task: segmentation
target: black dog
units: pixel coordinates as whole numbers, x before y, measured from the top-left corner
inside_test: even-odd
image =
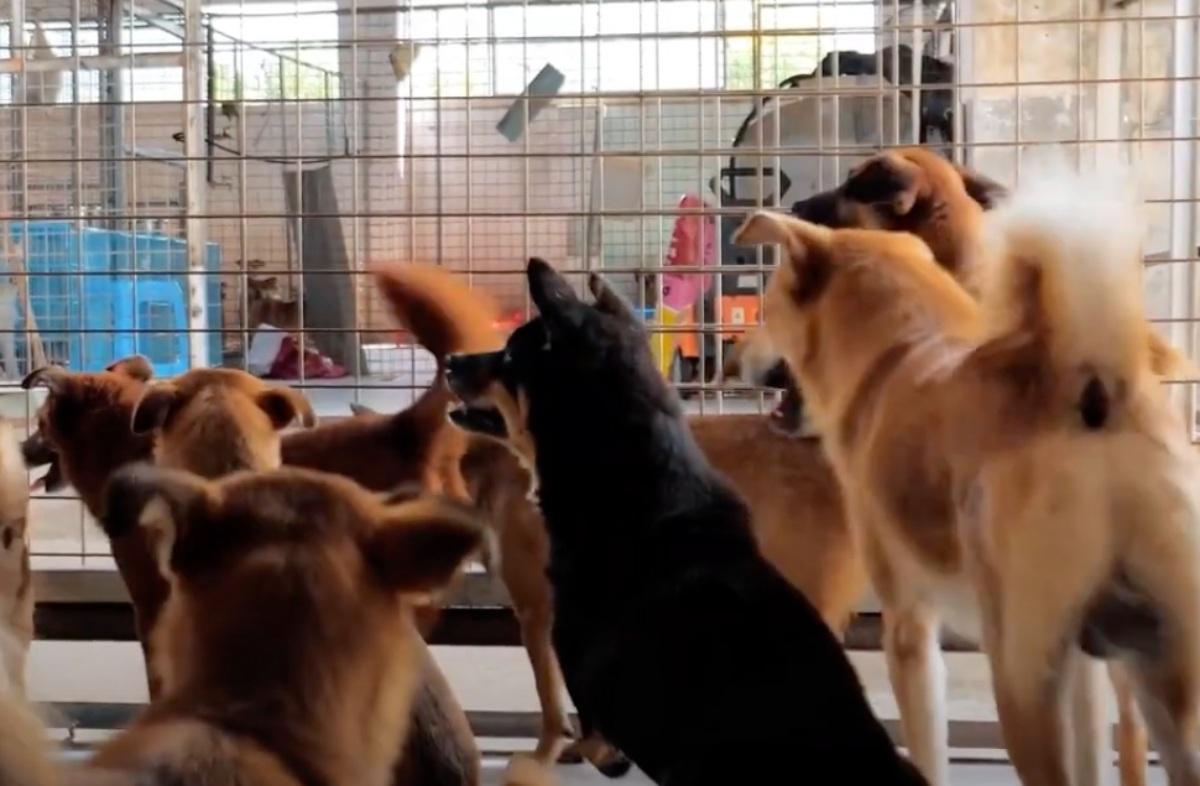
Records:
[[[744,503],[709,464],[691,436],[678,399],[654,367],[645,330],[628,306],[597,277],[590,282],[599,304],[587,306],[547,263],[534,259],[527,270],[531,294],[541,316],[518,329],[501,352],[450,357],[447,367],[452,387],[464,401],[495,404],[504,417],[512,446],[536,467],[539,498],[551,541],[549,572],[555,595],[554,640],[571,696],[583,716],[660,785],[764,786],[784,783],[861,786],[926,783],[913,766],[898,754],[880,722],[873,716],[856,675],[836,640],[809,603],[759,555]]]

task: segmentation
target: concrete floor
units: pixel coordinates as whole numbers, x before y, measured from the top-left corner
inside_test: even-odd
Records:
[[[950,776],[952,786],[1019,786],[1019,781],[1011,767],[998,763],[952,764]],[[623,779],[614,781],[607,779],[592,768],[582,766],[556,767],[555,774],[561,786],[649,786],[652,782],[639,772],[631,773]],[[484,786],[498,786],[502,785],[506,759],[497,757],[484,760]],[[1162,769],[1155,767],[1150,772],[1147,786],[1165,786],[1166,780]],[[795,783],[804,784],[802,774],[798,773]],[[1115,770],[1109,782],[1116,784]],[[757,786],[753,784],[739,784],[735,786]]]

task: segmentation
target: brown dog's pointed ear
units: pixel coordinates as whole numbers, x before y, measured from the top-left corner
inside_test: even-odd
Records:
[[[110,539],[116,540],[141,527],[155,531],[160,566],[165,572],[173,561],[176,544],[186,540],[189,530],[209,509],[211,502],[206,481],[190,473],[140,463],[125,466],[115,473],[106,486],[104,512],[100,519],[101,527]]]
[[[484,532],[477,513],[466,504],[439,497],[421,497],[387,509],[386,517],[366,539],[362,546],[365,559],[383,585],[395,591],[416,596],[427,596],[442,588],[450,581],[466,559],[479,550],[483,542]]]
[[[367,405],[357,402],[350,402],[349,407],[353,416],[357,417],[362,416],[379,414],[378,411]]]
[[[796,303],[805,304],[818,297],[831,277],[832,265],[831,247],[835,230],[786,215],[761,211],[751,216],[735,233],[734,242],[742,245],[779,244],[785,251],[787,258],[784,263],[790,266],[792,275],[786,285],[793,290],[792,295]]]
[[[833,229],[798,219],[791,216],[767,211],[758,211],[746,220],[734,235],[733,242],[743,245],[781,244],[793,262],[802,262],[817,256],[824,256],[832,242]]]
[[[135,380],[145,382],[153,378],[154,372],[151,363],[144,355],[133,355],[115,361],[106,367],[105,371],[123,374]]]
[[[990,210],[998,206],[1009,194],[1008,188],[988,177],[955,163],[954,168],[958,173],[969,196],[985,210]]]
[[[919,166],[894,153],[881,153],[853,169],[843,187],[847,198],[865,204],[889,204],[897,216],[907,215],[913,208],[925,183],[924,173]]]
[[[277,430],[285,428],[298,418],[305,429],[314,426],[316,422],[316,417],[309,401],[301,392],[289,387],[273,387],[260,392],[255,398],[256,404],[266,413]]]
[[[622,318],[628,321],[639,322],[632,308],[626,300],[612,288],[604,278],[598,274],[592,272],[589,276],[589,288],[595,298],[597,307],[608,314]]]
[[[64,368],[56,365],[50,365],[33,370],[21,381],[21,388],[28,390],[39,386],[48,388],[53,393],[60,393],[71,373]]]
[[[179,390],[170,382],[161,382],[147,387],[133,409],[131,417],[131,429],[135,435],[146,435],[164,427],[180,402]]]

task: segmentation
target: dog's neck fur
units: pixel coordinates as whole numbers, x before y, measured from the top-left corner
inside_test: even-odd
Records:
[[[627,542],[630,534],[687,511],[725,501],[741,505],[703,455],[682,416],[676,412],[643,410],[638,416],[621,415],[621,407],[613,407],[610,413],[590,412],[590,434],[579,435],[578,418],[538,417],[536,403],[529,420],[537,447],[539,501],[553,540]],[[696,476],[705,480],[696,484]]]
[[[183,637],[176,640],[174,657],[193,661],[191,670],[181,676],[145,714],[142,724],[197,719],[235,738],[249,739],[277,758],[302,783],[335,786],[355,784],[385,786],[407,730],[411,700],[417,686],[418,671],[409,667],[414,655],[401,655],[402,648],[412,648],[418,635],[410,619],[398,617],[372,634],[375,646],[360,639],[349,645],[359,653],[349,657],[339,636],[319,646],[313,641],[295,645],[310,652],[299,658],[286,641],[242,641],[240,646],[258,648],[235,659],[194,650],[180,654],[191,639]],[[172,601],[164,617],[164,627],[181,616],[197,618],[197,610],[186,611],[187,602]],[[206,608],[201,614],[216,613]]]
[[[886,385],[890,372],[916,352],[926,357],[922,362],[932,380],[939,367],[950,367],[973,337],[979,323],[979,312],[973,302],[963,297],[940,300],[921,292],[889,291],[889,283],[883,282],[870,299],[873,303],[869,309],[861,309],[875,324],[867,331],[860,323],[834,311],[843,301],[835,298],[814,306],[819,311],[809,316],[821,336],[822,350],[797,356],[789,341],[788,362],[797,372],[823,434],[836,437],[835,446],[846,438],[849,418],[861,418],[860,408],[867,404],[878,386]],[[868,268],[842,274],[849,276],[876,276]],[[934,276],[934,286],[952,283],[943,277]],[[846,282],[846,286],[861,288],[861,282]]]

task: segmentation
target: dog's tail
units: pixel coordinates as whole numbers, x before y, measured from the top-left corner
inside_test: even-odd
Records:
[[[1012,199],[993,214],[991,226],[1002,255],[984,289],[983,302],[988,341],[977,351],[976,358],[991,361],[994,378],[1009,379],[1022,398],[1021,407],[1035,407],[1056,417],[1069,410],[1089,429],[1104,428],[1121,399],[1155,380],[1175,362],[1175,355],[1168,345],[1154,334],[1145,316],[1142,276],[1143,209],[1133,190],[1115,176],[1082,175],[1063,171],[1015,192]]]
[[[47,732],[44,725],[27,703],[11,692],[5,692],[0,698],[0,728],[3,732],[0,736],[0,783],[27,786],[52,786],[60,781],[50,754]]]
[[[413,334],[417,341],[434,355],[440,367],[446,356],[452,353],[490,351],[500,348],[504,343],[495,326],[499,316],[494,302],[479,290],[468,287],[464,279],[440,268],[421,265],[389,265],[376,268],[375,275],[379,287],[401,325]]]

